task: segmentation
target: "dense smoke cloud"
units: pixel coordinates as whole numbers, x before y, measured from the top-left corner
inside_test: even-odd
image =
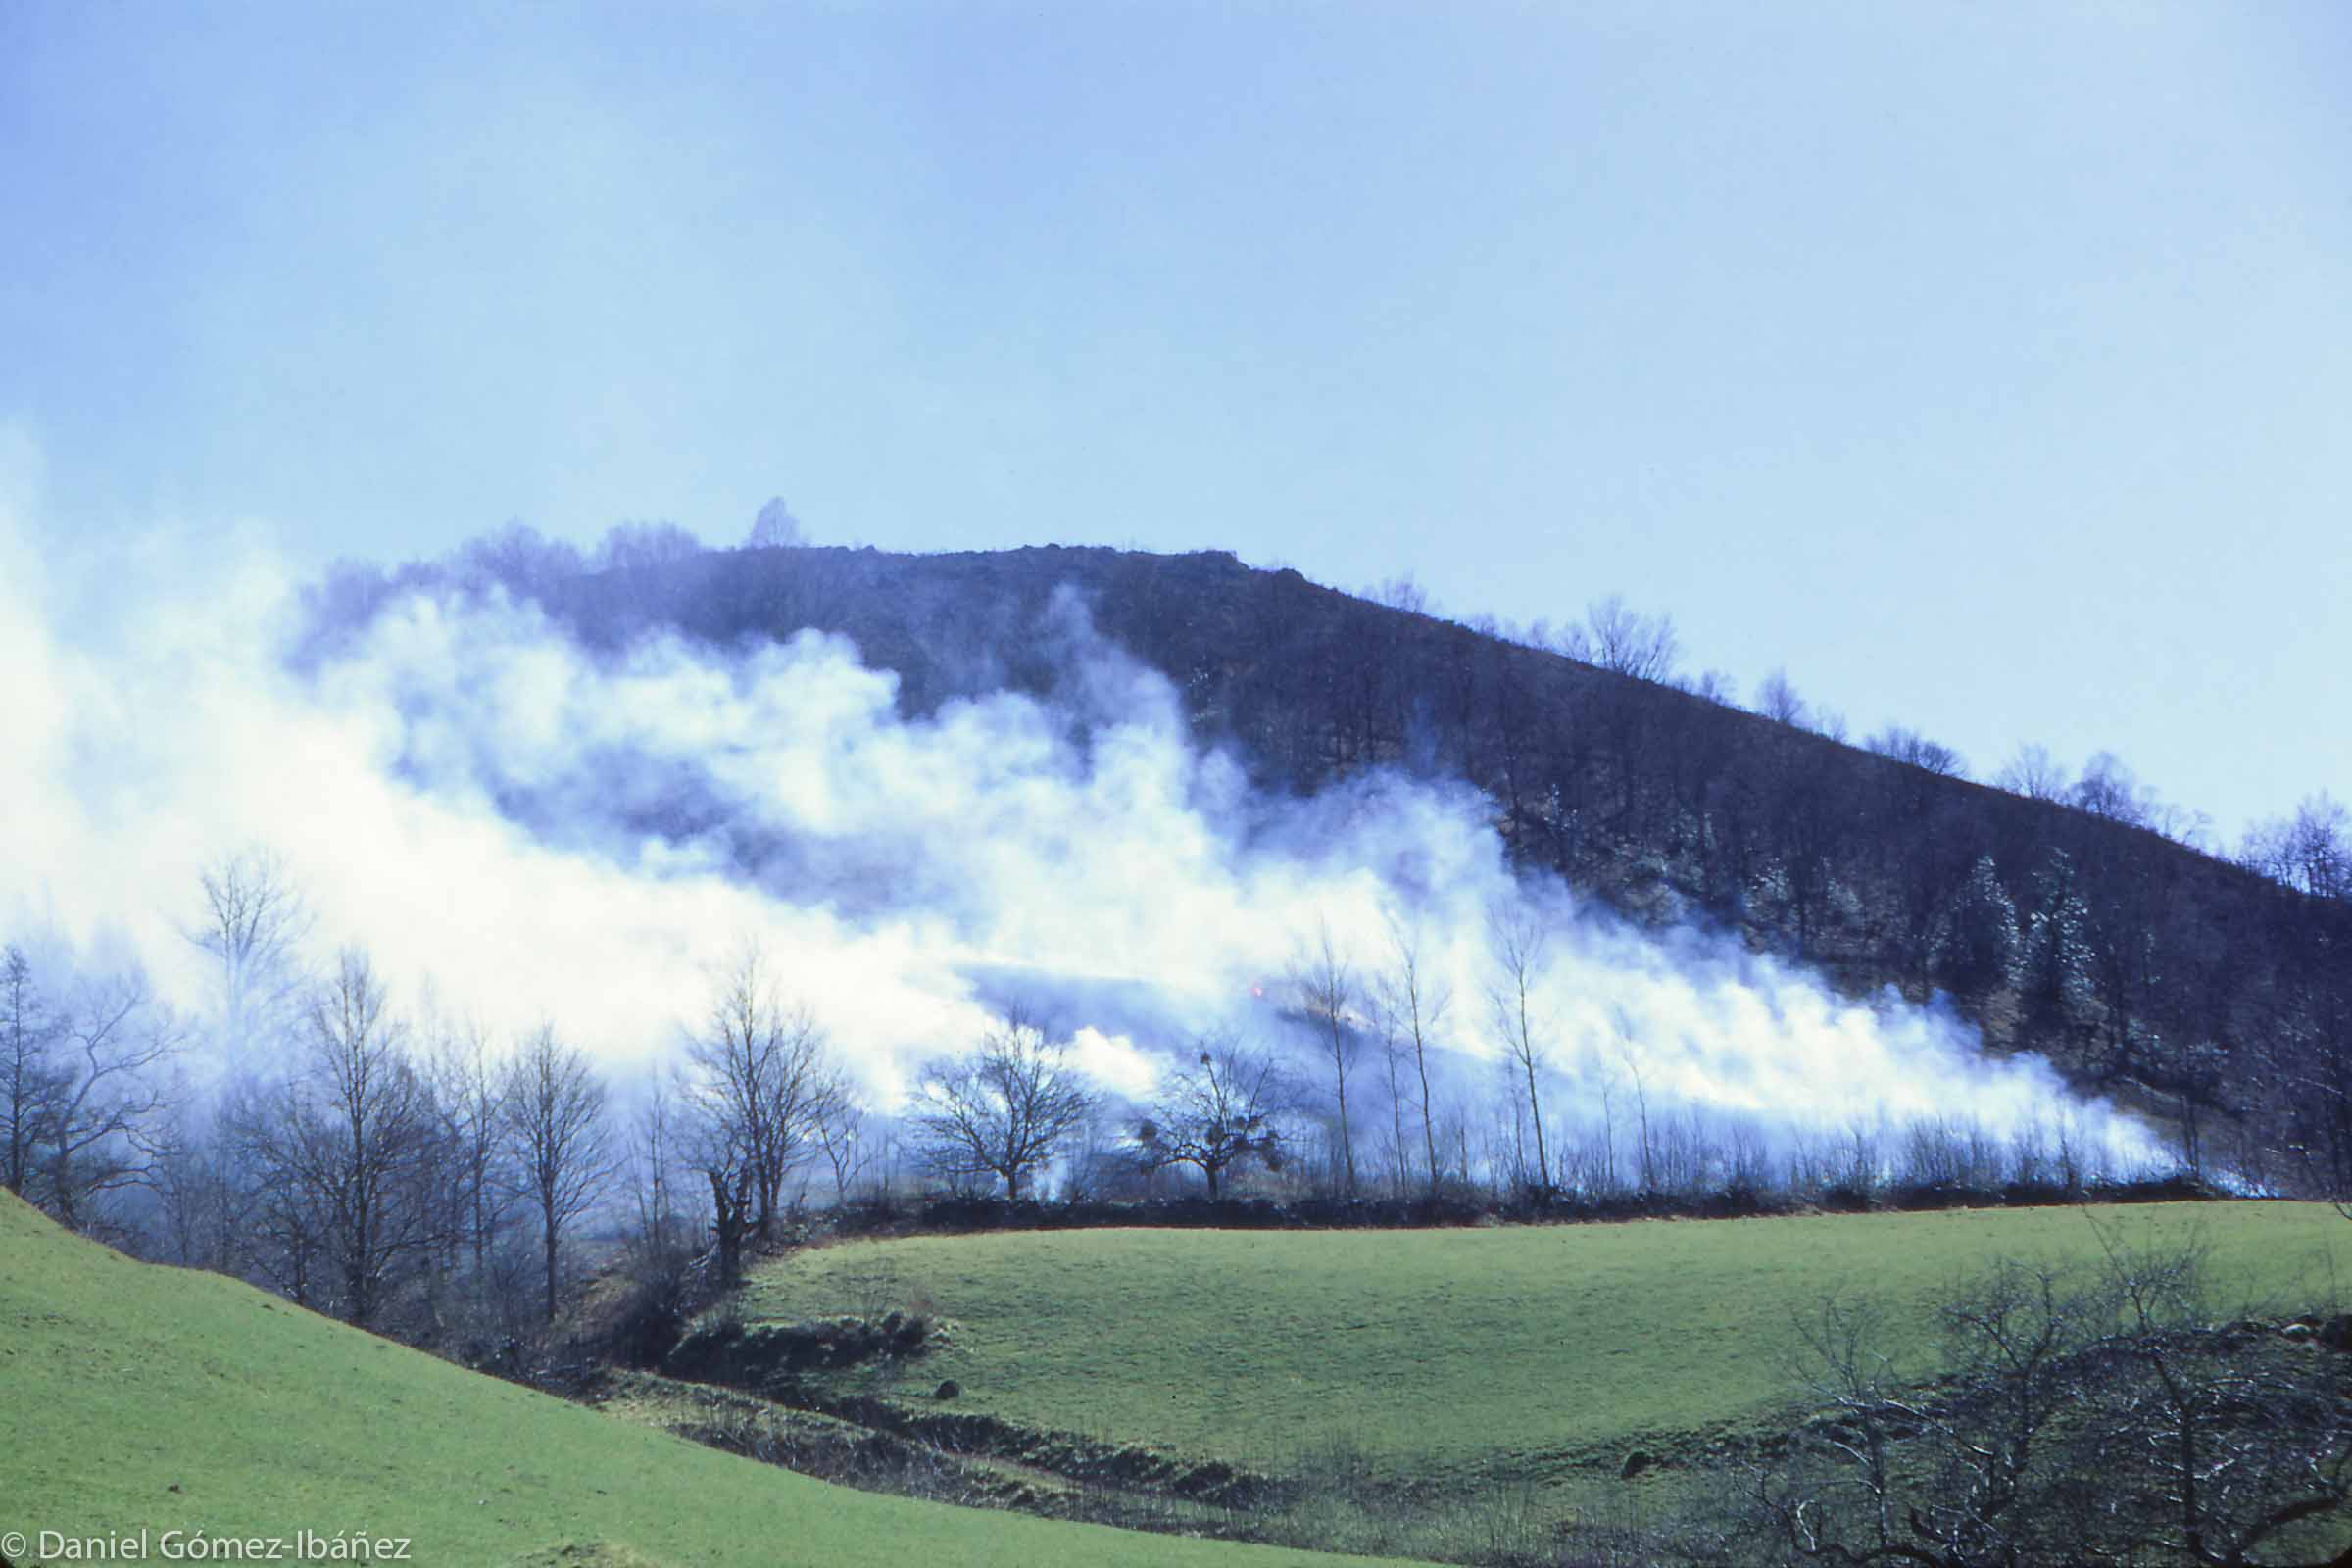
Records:
[[[1551,934],[1536,1002],[1562,1113],[1572,1121],[1605,1082],[1776,1124],[1956,1114],[2007,1131],[2069,1109],[2063,1087],[2038,1060],[1984,1061],[1965,1026],[1936,1011],[1838,1000],[1808,975],[1702,931],[1646,934],[1585,907],[1562,886],[1516,882],[1476,795],[1382,773],[1302,801],[1254,794],[1234,760],[1195,745],[1169,683],[1093,636],[1083,606],[1064,596],[1041,635],[1062,650],[1062,687],[1050,701],[1003,693],[903,716],[893,677],[822,633],[727,653],[653,635],[609,654],[588,651],[531,606],[495,593],[409,591],[376,608],[298,674],[281,657],[305,613],[294,584],[258,553],[235,563],[156,559],[72,578],[39,569],[20,494],[0,529],[0,654],[12,674],[0,698],[9,762],[0,779],[7,927],[125,943],[191,1000],[204,973],[185,938],[200,867],[250,842],[276,849],[315,908],[321,941],[364,943],[387,973],[506,1033],[547,1018],[619,1067],[665,1057],[701,1006],[709,971],[755,937],[884,1099],[922,1056],[975,1040],[997,1008],[1019,1002],[1079,1042],[1083,1059],[1114,1091],[1146,1093],[1165,1053],[1213,1028],[1280,1039],[1300,1026],[1283,1003],[1286,966],[1322,930],[1362,972],[1387,961],[1396,928],[1419,930],[1423,961],[1455,998],[1443,1034],[1457,1084],[1493,1085],[1488,925],[1496,907],[1538,911]],[[2070,1109],[2130,1149],[2145,1141],[2096,1106]]]

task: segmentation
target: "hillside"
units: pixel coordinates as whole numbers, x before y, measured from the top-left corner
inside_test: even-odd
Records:
[[[907,714],[1000,688],[1050,694],[1067,679],[1075,644],[1055,595],[1076,593],[1102,636],[1168,676],[1201,744],[1229,748],[1261,785],[1304,793],[1372,766],[1469,781],[1491,799],[1495,826],[1521,865],[1545,868],[1637,919],[1660,925],[1696,917],[1817,966],[1854,995],[1892,985],[1915,1000],[1942,991],[1995,1050],[2045,1053],[2080,1086],[2118,1094],[2173,1123],[2185,1161],[2288,1188],[2339,1190],[2352,1178],[2352,903],[2308,897],[2129,822],[1940,774],[1695,696],[1208,553],[1176,557],[1064,547],[920,557],[835,548],[707,552],[587,572],[575,554],[515,532],[482,542],[455,564],[340,575],[318,596],[318,636],[332,637],[403,582],[505,583],[599,645],[663,625],[722,646],[818,627],[854,638],[867,662],[895,671]]]
[[[100,1536],[177,1530],[220,1535],[411,1538],[410,1561],[455,1565],[602,1563],[613,1568],[956,1563],[1046,1565],[1331,1562],[1326,1558],[951,1508],[841,1489],[703,1447],[477,1374],[324,1319],[221,1276],[140,1264],[60,1230],[11,1195],[0,1193],[0,1441],[8,1456],[0,1534]]]
[[[2303,1456],[2278,1464],[2242,1442],[2229,1415],[2195,1440],[2238,1445],[2254,1495],[2312,1486],[2330,1551],[2341,1545],[2341,1493],[2294,1466],[2340,1453],[2342,1418],[2325,1413],[2342,1367],[2329,1312],[2347,1231],[2329,1204],[2234,1202],[1550,1227],[1297,1233],[1143,1230],[909,1237],[817,1247],[776,1260],[752,1281],[743,1318],[710,1321],[673,1353],[670,1370],[946,1446],[1076,1474],[1112,1452],[1181,1488],[1187,1478],[1256,1477],[1233,1523],[1262,1539],[1515,1568],[1562,1562],[1804,1560],[1756,1540],[1758,1498],[1820,1476],[1844,1487],[1856,1467],[1807,1469],[1831,1403],[1868,1419],[1887,1410],[1897,1474],[1943,1493],[1935,1445],[1978,1404],[1960,1390],[1986,1366],[2039,1365],[2065,1392],[2066,1421],[2147,1423],[2126,1374],[2114,1279],[2180,1279],[2182,1314],[2132,1352],[2201,1347],[2198,1375],[2240,1398],[2263,1378],[2280,1379],[2264,1427]],[[812,1360],[808,1347],[887,1310],[927,1329],[925,1348],[904,1359]],[[1818,1375],[1829,1301],[1864,1340],[1871,1395],[1857,1407]],[[2026,1467],[2062,1493],[2076,1463],[2118,1473],[2105,1447],[2075,1448],[2055,1430]],[[1985,1324],[2003,1336],[2028,1325],[2044,1360],[1971,1362],[1970,1336]],[[2064,1534],[2063,1505],[2053,1494],[2030,1528]],[[2178,1560],[2152,1548],[2130,1561]]]
[[[2102,1257],[2099,1225],[2140,1249],[2202,1242],[2212,1281],[2228,1301],[2300,1310],[2328,1298],[2352,1232],[2329,1204],[2245,1202],[1784,1218],[1392,1232],[1075,1231],[923,1237],[831,1245],[779,1259],[751,1284],[748,1315],[781,1323],[918,1302],[953,1325],[949,1346],[877,1384],[872,1367],[839,1375],[840,1388],[923,1401],[943,1376],[961,1386],[956,1411],[1276,1469],[1314,1446],[1344,1440],[1386,1474],[1487,1484],[1532,1477],[1613,1476],[1633,1447],[1694,1458],[1714,1440],[1767,1423],[1792,1401],[1787,1363],[1794,1326],[1830,1290],[1865,1290],[1897,1315],[1906,1375],[1921,1375],[1937,1344],[1936,1317],[1921,1303],[1995,1256],[2084,1266]]]

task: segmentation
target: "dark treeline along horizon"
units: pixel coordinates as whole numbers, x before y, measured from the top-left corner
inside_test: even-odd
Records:
[[[790,513],[770,502],[742,549],[711,550],[672,524],[621,524],[590,555],[514,524],[438,561],[392,568],[341,564],[314,596],[314,638],[334,639],[403,586],[500,587],[540,607],[593,647],[662,628],[720,646],[816,628],[850,637],[868,664],[896,672],[906,713],[1001,688],[1047,696],[1065,675],[1048,608],[1065,584],[1084,595],[1100,632],[1171,679],[1200,744],[1229,747],[1262,786],[1306,793],[1371,767],[1461,780],[1484,792],[1510,855],[1642,923],[1704,919],[1813,966],[1853,996],[1890,985],[1915,1002],[1942,992],[1995,1053],[2040,1052],[2075,1084],[2177,1124],[2184,1160],[2279,1191],[2340,1192],[2352,1185],[2352,813],[2322,792],[2226,856],[2206,846],[2203,817],[2164,802],[2109,753],[2070,779],[2038,745],[2023,745],[1990,784],[1969,780],[1951,750],[1897,724],[1849,745],[1843,721],[1807,704],[1777,670],[1760,683],[1754,712],[1734,706],[1725,676],[1683,677],[1672,621],[1602,597],[1562,632],[1443,620],[1406,582],[1354,596],[1215,551],[1177,556],[1063,546],[926,556],[803,544]]]

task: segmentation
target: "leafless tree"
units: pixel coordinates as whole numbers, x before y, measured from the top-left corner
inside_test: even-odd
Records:
[[[956,1179],[994,1178],[1004,1181],[1008,1198],[1019,1200],[1024,1182],[1047,1167],[1093,1112],[1099,1100],[1068,1055],[1068,1042],[1052,1040],[1043,1028],[1016,1010],[989,1032],[970,1055],[936,1059],[922,1069],[911,1102],[926,1162],[936,1173]]]
[[[2084,765],[2082,773],[2067,793],[2067,802],[2091,814],[2130,825],[2149,826],[2158,808],[2152,792],[2140,784],[2129,766],[2109,751],[2096,753]]]
[[[1735,709],[1738,705],[1738,684],[1735,678],[1725,671],[1710,668],[1693,677],[1674,681],[1676,686],[1693,696],[1720,707]]]
[[[1766,676],[1757,690],[1755,711],[1762,716],[1795,727],[1807,727],[1809,715],[1808,706],[1790,682],[1785,668],[1777,668]]]
[[[173,1105],[162,1125],[145,1183],[155,1201],[155,1240],[164,1258],[177,1265],[236,1274],[249,1250],[249,1230],[254,1220],[223,1141],[184,1103]]]
[[[50,1056],[63,1025],[50,1008],[26,952],[12,943],[0,956],[0,1186],[25,1197],[34,1175],[51,1107],[63,1089],[63,1075]]]
[[[1451,999],[1448,990],[1422,960],[1420,930],[1399,913],[1392,912],[1389,922],[1391,949],[1389,966],[1376,984],[1380,1005],[1391,1032],[1409,1056],[1418,1086],[1417,1104],[1421,1123],[1429,1192],[1435,1197],[1441,1171],[1429,1063],[1430,1049]]]
[[[1917,1388],[1892,1357],[1886,1314],[1870,1299],[1834,1296],[1796,1325],[1796,1383],[1830,1417],[1805,1428],[1783,1465],[1757,1474],[1753,1498],[1772,1539],[1792,1558],[1849,1564],[1903,1561],[1927,1568],[2012,1568],[2068,1558],[2063,1544],[2082,1541],[2087,1498],[2073,1492],[2057,1426],[2074,1405],[2074,1367],[2096,1339],[2094,1306],[2052,1269],[2002,1264],[1949,1296],[1939,1308],[1955,1391]]]
[[[216,1122],[216,1144],[246,1200],[245,1263],[255,1277],[303,1306],[321,1305],[326,1286],[323,1267],[329,1219],[325,1198],[312,1168],[305,1135],[305,1098],[294,1079],[264,1082],[248,1076],[232,1080],[220,1095]]]
[[[819,1119],[817,1130],[818,1141],[833,1178],[836,1203],[847,1201],[872,1161],[872,1148],[866,1136],[867,1109],[853,1097],[846,1094],[838,1098],[828,1113]]]
[[[559,1299],[560,1245],[566,1230],[593,1210],[605,1196],[615,1166],[607,1118],[608,1088],[586,1054],[561,1043],[552,1025],[543,1025],[521,1042],[506,1072],[502,1099],[511,1155],[518,1171],[521,1187],[539,1221],[547,1321],[555,1320]]]
[[[1316,1031],[1320,1053],[1329,1068],[1336,1105],[1338,1138],[1346,1195],[1352,1196],[1359,1190],[1348,1097],[1350,1078],[1360,1053],[1361,1037],[1348,1015],[1357,1000],[1358,986],[1352,966],[1339,949],[1327,921],[1319,922],[1314,942],[1298,951],[1291,965],[1288,980],[1295,1002]]]
[[[2099,1225],[2110,1311],[2123,1327],[2104,1342],[2103,1375],[2085,1431],[2110,1510],[2136,1523],[2125,1541],[2136,1552],[2153,1549],[2195,1564],[2352,1563],[2341,1527],[2352,1510],[2352,1381],[2338,1352],[2324,1351],[2319,1365],[2310,1349],[2274,1336],[2246,1332],[2244,1314],[2218,1312],[2202,1245],[2194,1242],[2158,1250],[2132,1246],[2115,1225]]]
[[[213,958],[220,971],[222,1044],[234,1053],[257,1039],[272,1037],[297,1013],[305,984],[298,951],[312,930],[313,918],[280,857],[268,847],[253,846],[201,871],[202,907],[197,922],[186,931],[189,940]]]
[[[2066,798],[2068,786],[2066,770],[2042,745],[2029,743],[2022,745],[1993,778],[1995,787],[2035,801],[2056,802]]]
[[[2248,830],[2239,855],[2240,863],[2283,885],[2318,898],[2352,900],[2352,812],[2325,792],[2302,801],[2293,816],[2259,823]]]
[[[1958,777],[1965,775],[1965,762],[1954,750],[1902,725],[1890,724],[1867,738],[1863,743],[1866,750],[1939,776]]]
[[[104,1199],[145,1182],[161,1148],[169,1106],[163,1073],[184,1038],[176,1017],[155,999],[143,973],[134,970],[74,983],[64,1007],[49,1004],[24,950],[12,945],[0,956],[0,1184],[38,1203],[71,1228],[85,1229],[97,1222]]]
[[[1530,1112],[1535,1145],[1536,1190],[1548,1191],[1553,1181],[1543,1117],[1541,1079],[1548,1064],[1550,1040],[1535,995],[1548,963],[1549,928],[1539,911],[1520,900],[1502,900],[1490,906],[1487,920],[1490,956],[1494,974],[1488,995],[1494,1025]]]
[[[669,1083],[657,1075],[648,1084],[632,1125],[629,1160],[636,1213],[638,1244],[654,1258],[668,1258],[683,1250],[687,1240],[676,1184],[679,1173],[679,1125]]]
[[[612,526],[599,542],[591,562],[593,569],[612,572],[651,572],[698,557],[704,549],[700,540],[682,525],[667,521],[624,521]]]
[[[1611,594],[1589,605],[1585,624],[1590,661],[1602,668],[1642,680],[1662,683],[1672,679],[1680,650],[1679,639],[1670,614],[1645,615],[1629,608],[1621,595]]]
[[[775,497],[761,506],[745,541],[745,549],[794,548],[804,546],[807,542],[802,526],[780,497]]]
[[[1654,1191],[1656,1179],[1655,1153],[1639,1031],[1631,1015],[1622,1007],[1612,1008],[1615,1054],[1633,1089],[1640,1145],[1641,1189],[1644,1192]]]
[[[513,1074],[493,1054],[488,1033],[476,1020],[465,1019],[437,1028],[427,1066],[449,1154],[448,1169],[453,1215],[448,1230],[453,1244],[465,1248],[476,1282],[489,1278],[491,1257],[512,1222],[511,1202],[517,1184],[509,1168],[509,1091]]]
[[[390,1010],[388,993],[364,952],[348,948],[339,955],[333,976],[317,989],[308,1007],[305,1062],[296,1076],[238,1108],[238,1124],[272,1211],[288,1292],[307,1303],[323,1284],[328,1305],[351,1322],[370,1327],[436,1255],[446,1239],[447,1206],[438,1191],[441,1123],[429,1085],[406,1053],[406,1026]]]
[[[712,1252],[718,1286],[728,1289],[742,1281],[744,1250],[754,1232],[756,1167],[747,1146],[732,1125],[711,1115],[708,1104],[697,1101],[692,1079],[681,1079],[679,1099],[693,1107],[682,1128],[681,1156],[685,1166],[703,1179],[710,1201]]]
[[[826,1035],[805,1004],[786,1000],[775,985],[759,946],[748,943],[717,984],[705,1028],[691,1043],[681,1101],[700,1125],[692,1143],[707,1179],[728,1170],[728,1181],[747,1183],[750,1234],[762,1239],[772,1236],[788,1180],[816,1152],[819,1127],[846,1091],[832,1063]]]
[[[1926,1568],[2018,1568],[2044,1563],[2345,1564],[2340,1532],[2352,1494],[2352,1377],[2341,1355],[2300,1342],[2237,1308],[2222,1311],[2204,1280],[2198,1246],[2131,1249],[2104,1230],[2105,1264],[2086,1270],[2002,1260],[1936,1301],[1944,1353],[1933,1369],[1898,1363],[1886,1316],[1868,1299],[1835,1296],[1797,1326],[1798,1384],[1823,1413],[1794,1433],[1782,1457],[1755,1473],[1751,1499],[1766,1540],[1787,1559],[1839,1563],[1914,1563]]]
[[[1374,1015],[1378,1023],[1382,1064],[1391,1116],[1388,1155],[1392,1196],[1402,1200],[1412,1186],[1411,1153],[1405,1124],[1411,1055],[1409,1042],[1396,1018],[1384,1007],[1375,1007]]]
[[[567,541],[548,538],[520,521],[511,521],[504,526],[465,542],[447,561],[447,569],[459,584],[476,590],[496,583],[517,598],[545,600],[576,579],[587,567],[579,549]]]
[[[1385,579],[1365,590],[1358,596],[1388,608],[1419,615],[1435,614],[1426,589],[1407,573]]]
[[[1252,1162],[1278,1170],[1283,1160],[1284,1135],[1280,1119],[1289,1104],[1286,1086],[1269,1051],[1248,1049],[1229,1036],[1200,1041],[1193,1064],[1171,1075],[1163,1092],[1136,1123],[1132,1138],[1140,1159],[1149,1169],[1185,1164],[1201,1171],[1210,1200],[1220,1199],[1226,1175]]]

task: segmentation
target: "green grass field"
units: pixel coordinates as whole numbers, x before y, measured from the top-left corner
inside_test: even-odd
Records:
[[[1610,1469],[1633,1447],[1685,1453],[1788,1407],[1784,1354],[1794,1315],[1839,1285],[1911,1305],[1995,1255],[2096,1258],[2100,1243],[2082,1210],[2054,1208],[1401,1232],[1224,1232],[1158,1229],[1001,1234],[849,1243],[807,1250],[772,1265],[754,1281],[749,1316],[778,1320],[925,1304],[950,1322],[948,1346],[894,1374],[869,1367],[833,1374],[843,1388],[913,1400],[950,1377],[963,1389],[956,1405],[1032,1426],[1279,1469],[1295,1454],[1341,1441],[1396,1474],[1467,1480]],[[2352,1227],[2328,1205],[2246,1202],[2132,1206],[2095,1211],[2133,1244],[2202,1235],[2226,1297],[2301,1307],[2333,1298],[2335,1261],[2352,1258]],[[1931,1317],[1918,1308],[1901,1318],[1922,1367],[1935,1343]]]
[[[413,1539],[409,1561],[461,1568],[588,1568],[811,1565],[999,1564],[1028,1568],[1124,1563],[1229,1568],[1336,1559],[951,1508],[831,1487],[483,1377],[297,1309],[228,1279],[135,1263],[60,1231],[10,1195],[0,1195],[0,1537],[53,1530],[79,1537],[170,1530],[265,1537],[359,1532]]]

